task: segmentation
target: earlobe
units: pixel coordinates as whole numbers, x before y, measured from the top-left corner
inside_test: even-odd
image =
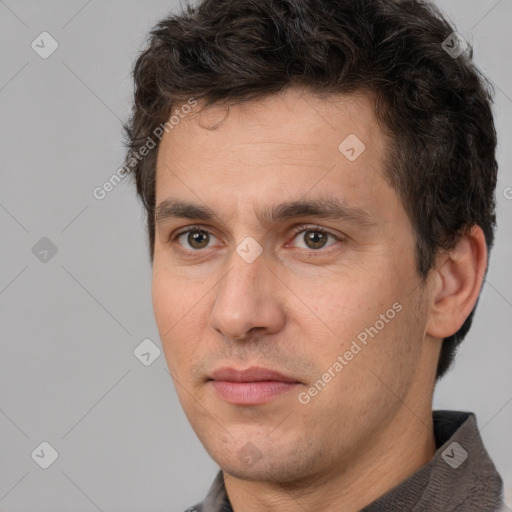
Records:
[[[438,256],[438,265],[434,271],[432,277],[435,281],[432,287],[431,305],[429,319],[427,325],[427,333],[434,337],[445,338],[457,332],[471,312],[479,296],[487,266],[487,248],[484,234],[480,226],[474,225],[468,232],[464,234],[453,249]]]

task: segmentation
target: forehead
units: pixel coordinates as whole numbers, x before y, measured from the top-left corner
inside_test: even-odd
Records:
[[[367,149],[380,148],[384,136],[374,115],[374,97],[364,93],[331,95],[321,99],[309,92],[294,88],[290,88],[280,93],[262,99],[229,105],[218,104],[205,108],[200,103],[170,131],[164,135],[160,148],[161,152],[174,143],[187,147],[200,137],[204,150],[210,150],[212,145],[221,151],[243,145],[248,152],[252,144],[254,151],[263,156],[276,151],[286,151],[286,146],[300,157],[304,153],[319,151],[321,147],[337,145],[348,135],[355,135],[366,144]]]
[[[230,203],[239,213],[243,208],[261,210],[264,204],[295,200],[306,196],[312,198],[335,194],[357,207],[367,202],[375,209],[383,202],[393,198],[394,193],[387,184],[383,173],[387,141],[374,115],[372,97],[364,94],[338,95],[320,99],[303,91],[291,89],[283,93],[260,100],[237,104],[227,107],[217,105],[202,111],[200,104],[163,137],[158,151],[156,196],[158,204],[170,195],[208,204],[212,208]]]

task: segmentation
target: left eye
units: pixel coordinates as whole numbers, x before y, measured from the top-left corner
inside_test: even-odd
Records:
[[[321,229],[317,228],[307,228],[309,229],[304,229],[295,235],[294,239],[298,238],[303,242],[305,246],[301,247],[307,249],[321,249],[325,247],[329,236],[336,241],[336,237],[332,234]]]

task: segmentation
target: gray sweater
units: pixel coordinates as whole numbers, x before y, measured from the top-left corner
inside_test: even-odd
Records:
[[[364,508],[361,512],[508,512],[512,510],[505,506],[502,495],[503,483],[483,444],[473,413],[450,411],[433,411],[433,418],[437,450],[432,460],[407,479],[372,503]],[[222,472],[219,471],[204,501],[190,508],[185,512],[233,512],[225,489]]]

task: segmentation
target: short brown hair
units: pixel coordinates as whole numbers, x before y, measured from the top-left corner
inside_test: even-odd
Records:
[[[445,40],[450,48],[455,45],[454,29],[429,1],[412,0],[204,0],[196,6],[187,5],[180,14],[172,14],[158,23],[152,31],[146,48],[139,56],[134,67],[135,94],[132,114],[125,126],[127,161],[169,117],[173,107],[193,97],[208,106],[215,103],[251,101],[280,92],[291,86],[299,86],[320,95],[366,91],[374,94],[377,119],[392,142],[386,167],[386,177],[402,201],[416,233],[416,252],[418,272],[424,279],[432,268],[439,249],[450,249],[475,224],[482,228],[489,252],[494,241],[497,164],[495,157],[496,133],[491,109],[493,89],[473,64],[471,46],[459,57],[445,50]],[[153,259],[155,232],[154,226],[156,151],[152,151],[143,159],[132,165],[132,175],[147,213],[150,254]],[[476,306],[458,331],[444,340],[437,368],[437,378],[441,377],[451,364],[457,347],[470,329]]]

